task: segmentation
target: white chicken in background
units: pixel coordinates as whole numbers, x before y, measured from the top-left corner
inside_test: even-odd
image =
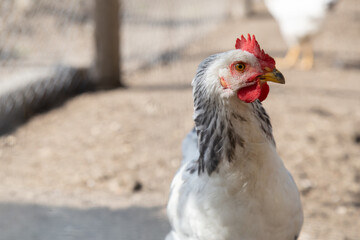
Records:
[[[167,210],[172,229],[165,240],[296,240],[299,236],[303,221],[303,215],[299,193],[295,183],[276,151],[270,120],[261,103],[269,93],[268,81],[285,84],[284,76],[275,68],[275,60],[260,49],[255,37],[242,38],[236,40],[236,49],[208,57],[199,65],[196,76],[193,80],[194,114],[195,127],[183,141],[183,159],[179,170],[173,180]]]
[[[274,17],[278,24],[283,37],[287,44],[289,49],[284,59],[278,60],[278,64],[284,67],[289,68],[294,67],[301,54],[302,58],[300,64],[300,68],[304,70],[308,70],[312,68],[314,64],[314,57],[311,40],[315,34],[319,32],[328,10],[334,6],[337,0],[265,0],[265,4],[273,17]]]

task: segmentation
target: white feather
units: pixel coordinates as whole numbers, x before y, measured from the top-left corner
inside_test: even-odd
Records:
[[[293,240],[300,231],[303,219],[301,205],[298,191],[293,179],[284,166],[273,145],[269,144],[258,130],[258,126],[254,125],[255,119],[249,123],[235,128],[247,135],[243,137],[252,142],[246,145],[246,151],[237,150],[236,159],[231,164],[225,161],[221,164],[218,172],[214,172],[211,176],[204,174],[199,176],[195,173],[191,174],[187,170],[192,162],[186,162],[177,173],[171,185],[171,193],[168,205],[168,214],[173,230],[168,236],[168,240],[232,240],[236,239],[247,240],[265,239],[270,240]],[[238,107],[242,114],[250,113],[246,106]]]

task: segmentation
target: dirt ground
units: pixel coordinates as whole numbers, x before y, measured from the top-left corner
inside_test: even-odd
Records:
[[[11,134],[0,138],[0,239],[119,239],[123,240],[142,239],[163,239],[169,229],[165,213],[169,185],[179,165],[181,157],[180,147],[182,139],[192,127],[192,99],[190,83],[200,61],[210,54],[232,49],[236,38],[249,32],[255,34],[262,47],[273,56],[282,56],[287,49],[275,21],[261,9],[252,17],[245,20],[229,20],[210,33],[188,46],[179,56],[176,61],[125,75],[125,81],[130,88],[84,94],[66,102],[63,106],[37,116]],[[314,70],[306,72],[295,69],[282,71],[287,81],[285,86],[270,85],[271,91],[264,105],[271,117],[279,154],[294,177],[301,192],[305,218],[301,240],[360,240],[360,44],[360,5],[357,0],[342,0],[329,16],[323,30],[314,40],[316,63]]]

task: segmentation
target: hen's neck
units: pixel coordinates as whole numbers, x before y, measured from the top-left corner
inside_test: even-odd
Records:
[[[275,143],[272,134],[272,129],[269,117],[259,101],[256,101],[250,104],[242,102],[235,98],[228,99],[219,101],[213,100],[208,100],[201,103],[199,102],[195,103],[195,113],[194,117],[198,139],[200,156],[197,163],[197,169],[199,174],[206,172],[210,175],[213,172],[218,170],[219,162],[224,161],[230,162],[237,161],[238,157],[246,153],[247,149],[252,149],[253,145],[266,143],[275,147]]]

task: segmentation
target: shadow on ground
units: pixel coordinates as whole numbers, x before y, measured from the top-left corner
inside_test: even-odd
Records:
[[[57,207],[29,204],[0,203],[0,240],[9,240],[13,239],[20,240],[61,240],[65,239],[88,240],[143,240],[156,240],[163,239],[170,227],[166,219],[160,213],[161,207],[146,208],[142,207],[132,207],[123,209],[97,208],[82,209],[67,207]]]

